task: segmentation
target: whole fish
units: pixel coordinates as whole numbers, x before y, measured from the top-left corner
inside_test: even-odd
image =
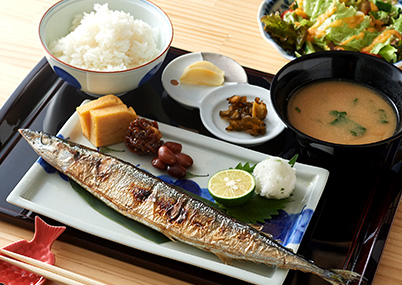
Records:
[[[188,194],[180,188],[165,182],[157,177],[115,157],[107,155],[86,147],[42,132],[21,129],[19,131],[37,153],[46,161],[55,168],[66,175],[103,202],[120,213],[134,220],[144,224],[164,234],[168,237],[213,253],[225,262],[235,259],[276,266],[286,269],[299,270],[317,275],[332,284],[345,284],[351,281],[359,279],[360,275],[352,271],[336,269],[331,270],[321,268],[285,247],[268,235],[248,225],[234,219],[219,210]]]

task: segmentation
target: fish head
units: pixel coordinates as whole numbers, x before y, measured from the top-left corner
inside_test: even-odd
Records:
[[[59,170],[63,170],[63,164],[70,165],[72,160],[74,159],[74,154],[71,148],[66,148],[65,146],[66,142],[62,139],[48,134],[44,132],[39,131],[35,131],[28,129],[19,129],[18,131],[31,146],[35,152],[39,155],[46,161],[53,166]]]

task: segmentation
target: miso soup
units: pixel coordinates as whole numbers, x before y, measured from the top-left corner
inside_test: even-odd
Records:
[[[288,117],[290,124],[300,131],[310,136],[324,141],[341,144],[364,144],[371,143],[385,139],[392,136],[395,131],[397,123],[397,115],[395,110],[388,100],[375,91],[362,85],[355,83],[343,81],[320,81],[305,86],[295,92],[289,99],[287,111]]]

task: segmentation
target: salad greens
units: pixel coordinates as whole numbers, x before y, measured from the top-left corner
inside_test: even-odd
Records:
[[[288,9],[280,15],[279,12],[264,16],[260,19],[264,24],[264,29],[280,47],[289,53],[298,56],[324,50],[346,50],[363,52],[375,55],[393,63],[402,59],[402,9],[385,0],[296,0]]]

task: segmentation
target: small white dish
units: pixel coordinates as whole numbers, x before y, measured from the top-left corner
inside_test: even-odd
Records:
[[[199,104],[203,97],[217,87],[215,86],[207,86],[187,84],[180,84],[180,77],[187,66],[198,61],[207,60],[213,63],[225,72],[225,81],[223,86],[247,82],[247,74],[241,65],[232,59],[223,55],[212,53],[194,52],[196,53],[189,53],[178,57],[170,62],[165,68],[162,74],[161,79],[164,88],[167,92],[174,100],[187,107],[194,108],[198,108]]]
[[[261,144],[275,137],[282,132],[285,126],[277,115],[272,105],[269,90],[258,86],[253,85],[247,84],[242,84],[228,85],[216,88],[206,95],[200,102],[200,113],[201,119],[205,127],[213,134],[219,138],[234,143],[248,146]],[[229,105],[227,99],[234,95],[247,96],[248,101],[253,101],[257,96],[266,104],[268,113],[266,118],[264,121],[266,125],[266,133],[261,136],[253,136],[245,132],[231,131],[226,131],[226,127],[230,124],[219,116],[219,111],[223,110],[227,110]]]

